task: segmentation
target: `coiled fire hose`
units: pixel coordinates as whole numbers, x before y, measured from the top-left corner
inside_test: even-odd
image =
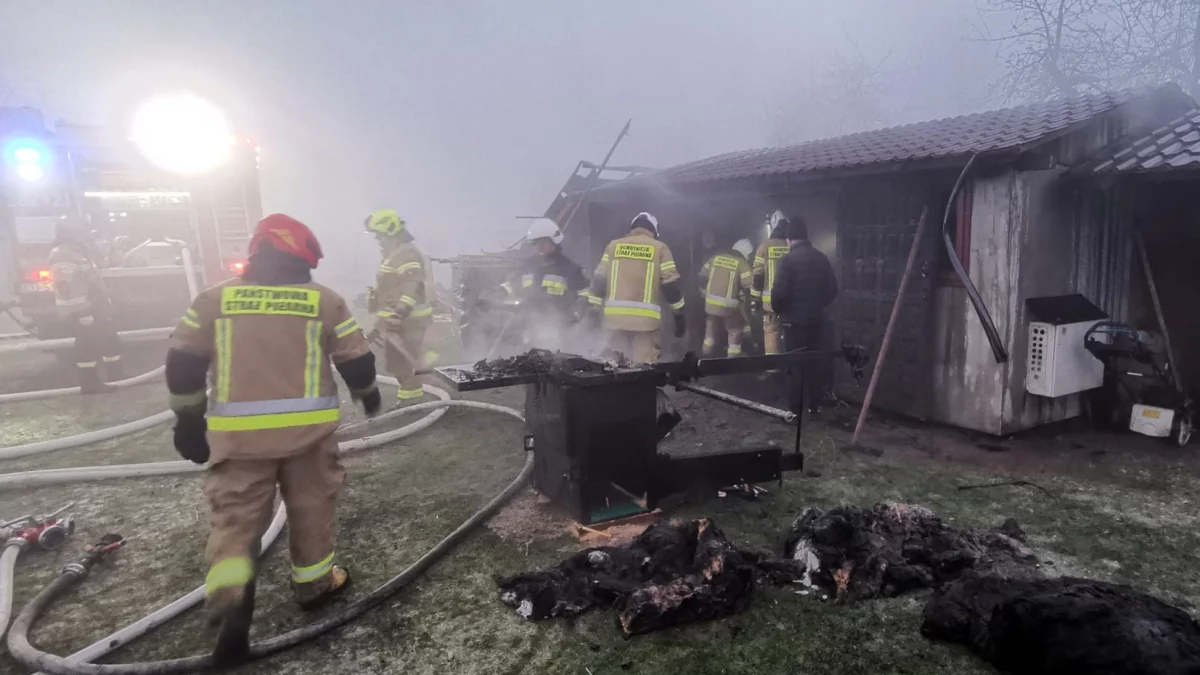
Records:
[[[139,621],[68,657],[62,657],[38,650],[29,643],[28,634],[38,616],[54,601],[86,577],[90,565],[75,564],[39,593],[20,613],[9,631],[9,652],[22,663],[49,673],[175,673],[201,670],[212,666],[211,655],[203,655],[165,661],[128,664],[99,665],[86,662],[125,644],[198,603],[204,598],[202,586]],[[285,634],[255,643],[251,646],[250,659],[261,658],[290,648],[340,626],[362,615],[408,585],[447,554],[476,527],[484,522],[524,487],[533,470],[533,455],[529,454],[521,471],[513,482],[449,535],[402,572],[375,590],[334,614]],[[0,484],[39,485],[106,478],[197,472],[204,469],[189,462],[162,462],[120,467],[94,467],[27,472],[0,476]],[[483,402],[451,400],[444,390],[426,385],[426,391],[440,397],[440,401],[415,405],[388,414],[400,414],[430,410],[424,418],[399,429],[340,443],[339,448],[342,454],[385,444],[424,429],[442,416],[448,407],[467,407],[500,412],[524,420],[517,410]],[[282,528],[284,513],[281,506],[262,541],[264,552]],[[381,382],[394,383],[393,379],[380,377]]]

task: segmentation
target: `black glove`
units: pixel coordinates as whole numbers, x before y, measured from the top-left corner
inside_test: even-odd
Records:
[[[374,387],[368,392],[362,395],[360,399],[364,412],[368,417],[372,417],[378,413],[382,404],[381,394],[378,388]]]
[[[183,458],[202,465],[208,461],[210,454],[210,449],[206,437],[207,424],[206,419],[203,415],[188,414],[178,415],[174,431],[174,445],[177,451]]]
[[[760,315],[763,310],[763,302],[761,297],[752,297],[750,302],[750,306],[751,312],[755,315]]]
[[[674,316],[674,334],[676,338],[680,338],[684,336],[686,332],[686,320],[682,313],[676,313]]]

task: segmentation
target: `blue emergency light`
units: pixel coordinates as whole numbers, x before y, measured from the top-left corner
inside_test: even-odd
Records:
[[[10,141],[6,144],[3,152],[6,164],[10,166],[17,177],[28,182],[35,182],[42,179],[45,175],[47,165],[50,159],[50,154],[45,145],[40,140],[32,138],[18,138]]]

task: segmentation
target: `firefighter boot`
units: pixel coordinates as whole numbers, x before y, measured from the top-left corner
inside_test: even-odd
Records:
[[[249,636],[254,608],[256,580],[252,580],[244,586],[222,588],[212,593],[207,600],[208,618],[210,626],[219,626],[217,640],[212,654],[214,663],[219,668],[231,667],[243,662],[249,657]]]
[[[293,583],[293,589],[301,609],[305,611],[311,611],[321,608],[341,593],[349,586],[351,579],[348,570],[339,566],[334,566],[326,577],[314,582],[306,583]]]
[[[100,376],[95,366],[78,366],[78,374],[80,390],[82,394],[99,394],[114,392],[114,387],[101,381]]]

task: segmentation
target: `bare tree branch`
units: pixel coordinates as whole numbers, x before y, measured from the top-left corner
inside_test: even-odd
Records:
[[[1187,93],[1200,96],[1200,0],[980,0],[979,13],[985,25],[977,29],[976,41],[998,45],[1004,70],[997,83],[997,97],[1006,101],[1033,100],[1175,80]],[[1005,16],[1010,29],[1002,33],[990,30],[986,24],[989,16]]]

